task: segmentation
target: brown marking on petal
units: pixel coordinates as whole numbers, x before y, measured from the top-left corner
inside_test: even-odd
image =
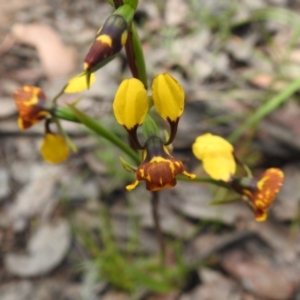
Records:
[[[168,188],[173,187],[177,184],[175,183],[177,183],[175,177],[172,181],[165,184],[158,184],[156,181],[155,183],[153,182],[146,181],[146,189],[150,191],[157,191]]]

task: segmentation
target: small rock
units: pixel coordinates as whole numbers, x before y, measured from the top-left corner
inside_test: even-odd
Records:
[[[59,265],[65,256],[70,246],[71,240],[71,232],[68,223],[64,220],[56,221],[56,224],[47,224],[43,225],[30,237],[27,248],[28,254],[23,254],[9,253],[4,257],[4,261],[7,271],[14,275],[22,277],[31,277],[45,275]]]

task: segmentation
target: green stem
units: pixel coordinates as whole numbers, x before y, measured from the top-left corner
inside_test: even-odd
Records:
[[[230,186],[225,182],[216,180],[209,178],[201,177],[197,177],[193,179],[188,178],[187,176],[179,175],[175,178],[179,181],[199,182],[209,183],[214,185],[228,189],[230,189]]]
[[[77,123],[81,123],[80,121],[68,107],[64,107],[58,106],[52,111],[52,115],[60,119],[61,119]]]
[[[63,137],[67,143],[70,149],[75,153],[77,152],[77,150],[76,146],[70,138],[66,132],[61,125],[58,118],[54,117],[56,118],[53,118],[58,128],[59,132]]]
[[[132,22],[130,26],[129,27],[128,33],[128,37],[127,41],[125,45],[127,59],[129,67],[133,76],[134,77],[140,80],[144,85],[147,90],[147,78],[145,62],[143,51],[134,23]]]
[[[299,90],[300,86],[300,79],[296,79],[298,80],[295,80],[279,93],[268,101],[255,112],[252,116],[248,118],[244,124],[243,124],[228,137],[228,141],[233,142],[237,140],[247,129],[252,127],[256,125],[260,120],[270,113],[292,96],[295,92]]]
[[[54,110],[53,115],[58,118],[63,119],[74,122],[81,123],[94,132],[105,138],[124,152],[138,164],[140,164],[141,160],[138,154],[112,132],[102,126],[102,124],[90,117],[73,106],[68,107],[58,107]]]
[[[143,83],[146,89],[147,89],[147,77],[145,60],[143,51],[141,43],[135,26],[133,22],[132,25],[132,40],[134,52],[136,63],[138,70],[139,78]]]

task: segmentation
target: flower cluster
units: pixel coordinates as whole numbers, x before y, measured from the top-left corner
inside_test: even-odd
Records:
[[[160,138],[153,121],[148,113],[150,104],[146,89],[140,81],[134,78],[125,80],[122,82],[116,94],[113,105],[114,114],[117,120],[128,132],[132,145],[137,149],[143,150],[143,161],[136,169],[132,168],[136,175],[136,180],[125,188],[130,191],[135,188],[140,181],[146,181],[146,188],[150,191],[155,191],[174,186],[176,185],[176,175],[182,174],[192,179],[196,176],[187,172],[184,168],[183,163],[179,160],[171,156],[170,152],[167,146],[171,144],[176,136],[177,126],[184,109],[184,92],[180,84],[170,75],[166,73],[158,75],[154,78],[152,86],[152,100],[157,113],[170,124],[170,134],[168,140],[164,141]],[[142,146],[137,135],[137,128],[144,122],[146,133],[145,142]]]
[[[145,72],[141,66],[143,59],[137,36],[132,37],[135,33],[132,21],[136,7],[129,3],[118,6],[113,14],[107,18],[102,27],[98,31],[94,40],[85,58],[82,73],[72,78],[52,101],[48,101],[45,94],[40,88],[33,86],[23,86],[15,92],[14,97],[19,113],[18,125],[22,131],[41,121],[45,121],[45,135],[41,147],[41,153],[44,159],[51,163],[58,163],[63,161],[68,157],[71,144],[66,134],[61,127],[57,115],[57,105],[56,100],[64,93],[77,93],[88,88],[95,80],[95,72],[114,58],[124,46],[131,54],[127,55],[129,66],[134,76],[141,79],[132,78],[122,81],[116,93],[113,105],[113,109],[117,122],[123,126],[128,132],[131,146],[136,150],[142,150],[142,161],[139,166],[135,168],[123,161],[123,166],[128,170],[134,172],[136,179],[126,187],[130,192],[142,181],[146,181],[146,190],[155,191],[176,186],[176,176],[182,174],[193,180],[197,176],[186,171],[182,162],[171,155],[171,145],[176,136],[178,124],[184,109],[184,102],[185,94],[181,85],[168,73],[160,74],[153,79],[150,97],[146,89],[147,82]],[[202,162],[204,170],[214,180],[221,181],[233,190],[240,194],[253,210],[257,221],[264,221],[267,217],[267,210],[274,200],[282,185],[284,176],[282,170],[275,168],[267,169],[258,180],[248,175],[243,177],[235,175],[238,161],[232,145],[222,137],[207,133],[197,137],[192,147],[193,154]],[[161,138],[159,129],[151,116],[152,112],[152,107],[154,107],[158,115],[169,123],[170,128],[166,138]],[[95,128],[95,123],[75,110],[75,106],[71,106],[75,115],[75,119],[90,128]],[[57,124],[59,135],[49,129],[52,123]],[[145,141],[141,142],[137,132],[142,127]],[[101,134],[108,139],[108,133],[103,134],[103,129]],[[125,145],[132,153],[137,155],[132,149]],[[136,57],[139,52],[139,61]],[[135,161],[140,162],[139,157]],[[117,137],[110,140],[115,141]]]

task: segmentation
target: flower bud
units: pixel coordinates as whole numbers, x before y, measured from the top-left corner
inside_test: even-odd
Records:
[[[113,14],[105,21],[104,25],[100,28],[92,45],[84,61],[84,70],[88,72],[94,72],[103,66],[116,56],[115,55],[119,53],[126,42],[128,33],[127,29],[128,25],[126,21],[122,15],[117,14]]]

